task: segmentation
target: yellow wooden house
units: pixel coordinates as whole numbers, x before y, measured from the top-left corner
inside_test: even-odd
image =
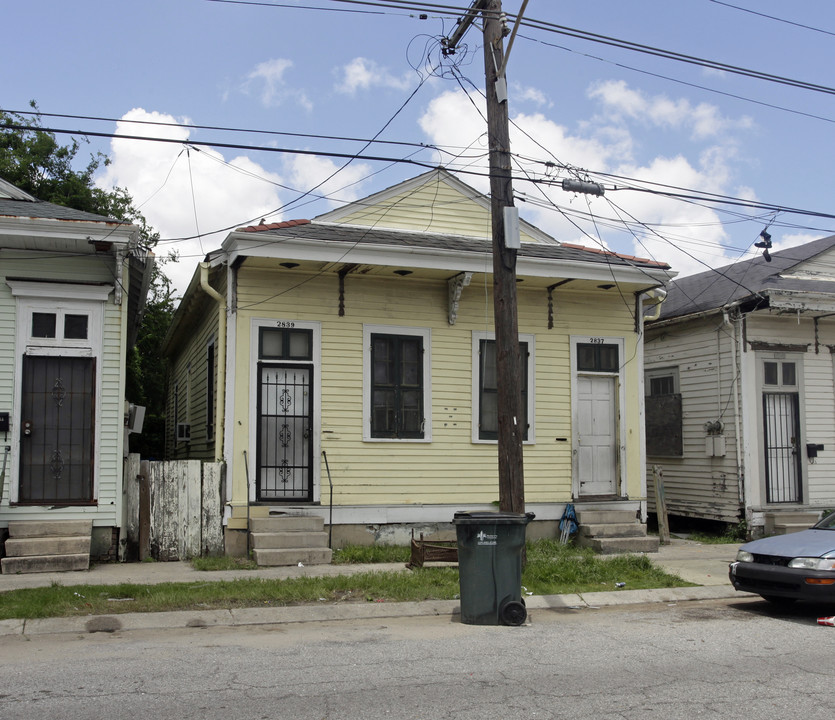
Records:
[[[168,457],[218,460],[226,463],[225,518],[227,553],[250,548],[247,532],[260,517],[320,517],[335,548],[345,543],[406,542],[411,531],[430,533],[449,527],[457,510],[492,509],[498,497],[490,200],[440,168],[316,218],[238,228],[199,266],[178,310],[166,344],[173,368],[168,421]],[[561,243],[522,220],[517,264],[519,339],[523,354],[524,464],[526,508],[537,515],[528,534],[554,536],[567,503],[581,511],[618,510],[639,521],[647,517],[643,419],[642,315],[671,274],[662,263]]]

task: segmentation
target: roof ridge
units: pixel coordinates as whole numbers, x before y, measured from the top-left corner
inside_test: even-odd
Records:
[[[596,248],[570,243],[561,243],[562,247],[616,257],[620,259],[637,262],[655,265],[662,267],[669,267],[668,263],[652,259],[619,253],[613,251]]]
[[[263,218],[258,225],[253,225],[237,228],[237,231],[244,232],[256,232],[293,227],[312,223],[309,219],[300,219],[285,221],[274,223],[264,223]]]

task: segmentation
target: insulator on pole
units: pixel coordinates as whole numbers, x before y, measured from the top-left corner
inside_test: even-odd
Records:
[[[586,194],[591,194],[597,196],[602,196],[604,193],[604,188],[602,184],[574,179],[568,178],[562,180],[562,188],[564,191],[581,193]]]

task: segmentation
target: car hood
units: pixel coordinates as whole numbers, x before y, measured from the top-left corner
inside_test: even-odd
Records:
[[[791,557],[819,557],[835,551],[835,530],[809,530],[759,539],[742,545],[741,549],[757,554]]]

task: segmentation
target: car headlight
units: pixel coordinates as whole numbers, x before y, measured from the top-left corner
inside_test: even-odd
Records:
[[[788,563],[788,567],[812,570],[829,571],[835,570],[835,559],[831,558],[798,557],[793,559]]]
[[[743,550],[739,550],[736,557],[736,561],[741,562],[750,563],[754,561],[754,557],[752,553]]]

